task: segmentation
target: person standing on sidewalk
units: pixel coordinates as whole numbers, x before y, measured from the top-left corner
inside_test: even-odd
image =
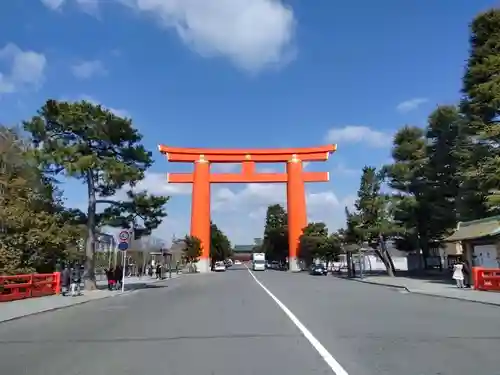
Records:
[[[452,278],[456,281],[456,284],[458,288],[464,288],[464,282],[463,263],[460,261],[454,265]]]
[[[123,267],[122,265],[118,265],[117,267],[116,265],[114,272],[114,276],[116,283],[116,288],[117,290],[120,289],[123,282]]]
[[[463,266],[464,280],[464,284],[465,288],[470,288],[471,286],[471,270],[469,264],[467,260],[465,260],[462,262]]]
[[[114,271],[113,267],[109,267],[111,268],[105,270],[107,281],[108,290],[113,290],[116,284],[115,280],[114,279]]]
[[[71,273],[68,265],[67,263],[64,267],[63,271],[61,273],[61,279],[62,295],[66,297],[66,295],[70,289],[71,281]]]
[[[162,268],[160,263],[158,263],[156,267],[156,279],[161,279]]]
[[[71,296],[75,296],[80,294],[80,290],[81,276],[80,269],[79,265],[74,265],[74,266],[71,273]]]

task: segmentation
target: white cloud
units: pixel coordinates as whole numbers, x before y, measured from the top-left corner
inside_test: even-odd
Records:
[[[42,4],[46,6],[48,8],[52,10],[58,10],[64,5],[65,1],[66,0],[41,0]]]
[[[398,112],[405,113],[415,110],[423,104],[424,104],[429,101],[428,100],[427,98],[412,98],[414,99],[407,100],[402,102],[398,104],[396,108]]]
[[[117,116],[125,118],[125,117],[130,118],[131,116],[129,112],[127,110],[123,109],[115,108],[107,106],[99,102],[99,101],[92,97],[87,95],[82,95],[79,98],[80,100],[84,100],[89,102],[95,105],[99,104],[113,113]]]
[[[271,163],[267,163],[259,164],[257,163],[255,168],[257,173],[279,173],[284,171],[286,167],[284,164],[280,163],[275,163],[277,164]]]
[[[192,191],[191,184],[177,184],[167,183],[167,173],[159,173],[147,172],[144,179],[136,185],[135,190],[148,190],[151,194],[162,195],[182,195],[191,194]]]
[[[266,206],[272,203],[278,203],[282,204],[286,201],[285,188],[285,184],[263,184],[255,183],[253,184],[247,184],[243,190],[236,192],[234,190],[224,187],[216,188],[212,194],[212,210],[224,212],[247,211],[253,210],[261,206]]]
[[[209,57],[224,56],[243,69],[255,72],[269,66],[281,66],[292,60],[295,56],[296,50],[293,43],[296,21],[293,10],[281,0],[127,0],[115,0],[115,2],[127,6],[136,11],[144,13],[155,18],[161,26],[174,30],[184,43],[203,56]],[[72,0],[80,9],[89,14],[96,15],[98,11],[100,0]],[[52,10],[60,10],[69,2],[65,0],[41,0],[44,5]]]
[[[102,62],[98,60],[91,60],[89,61],[82,61],[78,63],[71,66],[71,70],[74,76],[80,79],[88,79],[99,75],[103,75],[108,74]]]
[[[255,211],[274,203],[286,205],[286,185],[282,184],[268,184],[254,183],[252,184],[247,184],[244,189],[237,191],[226,187],[216,188],[212,194],[212,210],[223,212],[247,211],[250,213]],[[327,206],[337,206],[343,204],[337,197],[333,191],[328,190],[320,192],[311,192],[307,191],[306,198],[308,209],[312,210],[325,208]]]
[[[0,72],[0,93],[12,93],[24,89],[38,89],[43,82],[45,71],[47,64],[47,59],[43,54],[28,50],[23,50],[14,44],[10,43],[0,50],[0,60],[5,61],[9,68],[7,73]]]
[[[97,15],[98,13],[99,5],[99,1],[101,0],[76,0],[77,5],[85,12],[91,15]]]
[[[100,0],[74,0],[74,2],[78,7],[80,9],[86,13],[93,15],[97,15],[99,7]],[[51,10],[56,11],[60,11],[68,3],[67,0],[41,0],[42,4]]]
[[[220,173],[236,173],[239,168],[240,168],[241,164],[239,163],[215,163],[211,165],[211,172]]]
[[[353,176],[360,175],[361,171],[361,169],[356,169],[348,167],[348,166],[341,162],[337,162],[334,166],[329,176],[335,180],[337,175],[346,176]]]
[[[361,143],[380,148],[390,146],[392,141],[392,136],[383,132],[372,129],[366,126],[346,126],[342,128],[333,128],[329,130],[326,137],[326,141],[332,143],[339,143],[342,148],[341,143]]]
[[[229,58],[232,62],[246,70],[257,71],[269,65],[282,65],[294,57],[293,40],[296,21],[292,9],[280,0],[133,0],[118,0],[136,10],[144,12],[155,17],[162,26],[175,30],[182,41],[194,50],[204,56],[223,56]]]

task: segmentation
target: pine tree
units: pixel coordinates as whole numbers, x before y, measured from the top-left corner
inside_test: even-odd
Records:
[[[217,261],[223,261],[231,257],[232,251],[231,243],[226,235],[220,230],[216,224],[211,223],[211,236],[210,255],[212,266]]]
[[[459,212],[461,220],[468,220],[477,219],[500,212],[500,176],[497,172],[500,168],[500,132],[498,124],[500,113],[500,9],[492,9],[477,16],[470,25],[470,53],[464,78],[462,90],[464,95],[460,108],[465,120],[461,129],[461,135],[463,139],[457,152],[460,157],[460,176],[462,180],[460,191]]]
[[[392,220],[390,209],[391,207],[389,198],[381,193],[382,174],[377,173],[376,168],[364,166],[357,195],[358,197],[355,203],[355,212],[351,213],[346,208],[347,224],[347,228],[344,239],[360,246],[364,242],[368,242],[374,249],[384,264],[389,275],[394,277],[395,268],[391,257],[386,248],[385,243],[386,239],[395,233],[396,228]]]
[[[266,214],[266,219],[264,231],[264,235],[262,249],[266,254],[266,259],[273,261],[284,261],[288,255],[288,228],[287,224],[288,218],[285,209],[278,204],[268,206]]]
[[[60,197],[60,193],[50,181],[44,178],[32,156],[29,144],[15,129],[1,128],[0,135],[0,274],[11,274],[37,272],[53,272],[57,263],[66,259],[73,255],[77,242],[83,233],[76,220],[74,215],[63,207]]]
[[[426,134],[427,146],[426,150],[427,162],[425,175],[427,187],[425,201],[430,203],[428,207],[432,225],[428,226],[430,239],[438,241],[456,227],[458,217],[457,210],[460,182],[458,175],[459,161],[455,151],[461,142],[459,138],[462,119],[457,108],[453,106],[440,106],[429,116]]]
[[[127,186],[133,186],[143,178],[146,171],[152,164],[152,156],[141,143],[142,135],[133,127],[131,119],[120,117],[103,107],[84,101],[72,103],[48,100],[32,119],[24,123],[24,129],[31,134],[36,150],[36,158],[43,166],[47,175],[62,174],[83,181],[88,191],[85,256],[85,272],[84,277],[86,289],[96,289],[94,265],[96,229],[99,225],[105,224],[127,228],[132,227],[143,235],[148,234],[159,225],[166,214],[163,208],[169,197],[154,196],[143,192],[138,193],[129,189],[127,201],[119,201],[111,199],[119,190]],[[97,209],[97,205],[109,205],[101,216]],[[136,228],[138,218],[143,220],[143,228]]]

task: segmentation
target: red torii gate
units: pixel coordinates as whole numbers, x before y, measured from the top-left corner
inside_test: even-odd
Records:
[[[199,272],[208,272],[210,268],[210,202],[211,198],[210,187],[211,183],[287,183],[287,204],[289,239],[289,266],[291,271],[299,270],[297,258],[299,239],[303,229],[307,224],[307,216],[305,194],[305,182],[329,182],[329,172],[303,172],[303,161],[326,161],[331,153],[336,152],[336,145],[330,145],[307,148],[266,149],[219,149],[174,147],[159,145],[159,151],[166,156],[169,162],[179,162],[194,163],[194,171],[190,173],[168,173],[167,178],[168,183],[192,183],[191,235],[200,238],[203,247],[202,252],[198,265]],[[211,163],[242,163],[241,173],[210,173],[210,167]],[[286,162],[286,173],[256,173],[255,163],[279,163]]]

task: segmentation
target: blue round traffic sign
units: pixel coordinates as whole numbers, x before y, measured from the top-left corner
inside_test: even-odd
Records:
[[[127,242],[120,242],[118,245],[118,249],[122,251],[126,251],[127,250],[129,246]]]

